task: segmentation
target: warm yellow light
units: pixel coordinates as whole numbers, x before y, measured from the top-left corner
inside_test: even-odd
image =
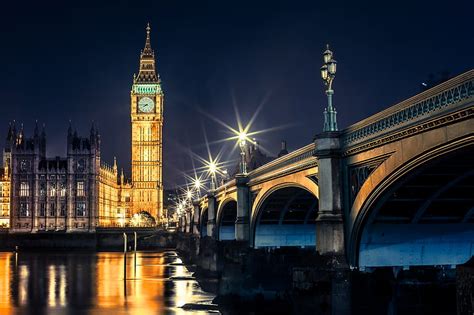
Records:
[[[208,166],[209,170],[210,173],[214,174],[217,170],[217,166],[214,162],[210,162]]]
[[[192,192],[191,191],[187,191],[186,195],[188,199],[191,199],[192,197]]]
[[[199,189],[201,186],[201,181],[198,179],[196,179],[194,183],[194,187],[197,189]]]
[[[243,131],[242,130],[239,134],[239,141],[245,141],[247,137],[247,134]]]

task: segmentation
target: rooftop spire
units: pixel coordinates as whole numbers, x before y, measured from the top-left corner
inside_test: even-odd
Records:
[[[147,23],[146,32],[146,38],[145,47],[142,53],[142,55],[149,55],[153,56],[153,51],[151,48],[150,38],[150,34],[151,28],[149,23]]]
[[[155,63],[154,52],[151,46],[151,42],[150,38],[151,28],[149,23],[147,23],[146,32],[146,39],[144,48],[141,52],[140,59],[140,65],[139,72],[138,76],[134,77],[134,83],[159,83],[160,79],[155,70]]]
[[[38,121],[39,120],[35,120],[34,136],[35,138],[39,136]]]

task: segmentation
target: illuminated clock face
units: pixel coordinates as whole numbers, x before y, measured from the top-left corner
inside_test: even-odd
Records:
[[[148,97],[144,97],[140,99],[138,103],[138,108],[140,112],[148,113],[153,111],[154,107],[154,103],[152,99]]]

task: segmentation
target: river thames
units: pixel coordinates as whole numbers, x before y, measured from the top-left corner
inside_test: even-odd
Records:
[[[137,252],[136,256],[132,253],[127,254],[125,268],[123,253],[115,252],[22,252],[18,253],[0,252],[0,314],[75,314],[79,313],[84,314],[175,314],[192,313],[182,308],[183,305],[199,305],[200,311],[193,309],[192,314],[215,312],[215,306],[210,305],[214,296],[203,291],[174,251]]]

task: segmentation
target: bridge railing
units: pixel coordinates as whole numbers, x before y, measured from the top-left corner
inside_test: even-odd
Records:
[[[236,180],[234,179],[230,179],[230,180],[226,182],[222,185],[218,187],[217,186],[216,193],[217,193],[228,190],[231,187],[235,186],[236,182]]]
[[[343,131],[342,140],[345,147],[354,145],[399,128],[408,124],[416,122],[425,118],[430,118],[438,112],[441,113],[445,110],[454,109],[457,105],[474,96],[474,70],[471,70],[447,81],[391,107],[350,126]]]
[[[301,148],[291,152],[268,163],[252,171],[248,175],[249,179],[253,179],[262,175],[270,173],[276,170],[283,169],[289,166],[310,158],[314,157],[316,149],[314,142],[307,145]]]
[[[278,170],[283,170],[293,165],[297,165],[300,167],[305,167],[306,164],[300,162],[307,160],[311,160],[311,163],[316,163],[316,158],[314,157],[316,148],[314,143],[310,143],[310,144],[291,152],[268,163],[248,173],[249,181],[257,178],[260,176],[271,173]],[[217,194],[235,187],[236,183],[236,179],[231,179],[222,185],[218,187],[215,192]],[[208,196],[204,196],[199,200],[202,202],[206,200]]]

